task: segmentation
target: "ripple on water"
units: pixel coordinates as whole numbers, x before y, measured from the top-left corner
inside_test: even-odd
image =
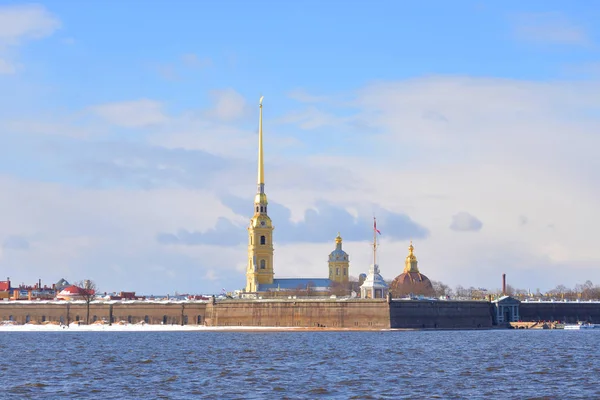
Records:
[[[577,341],[566,341],[562,332],[463,331],[425,332],[271,332],[267,333],[221,332],[158,332],[122,333],[114,332],[51,334],[34,332],[30,334],[10,333],[0,335],[0,346],[3,350],[0,380],[10,383],[7,396],[22,398],[43,396],[47,398],[71,397],[80,392],[89,397],[165,398],[176,399],[221,397],[229,399],[298,398],[366,399],[375,398],[418,398],[497,398],[503,393],[505,398],[539,398],[550,393],[552,398],[570,398],[576,391],[581,397],[600,398],[596,378],[600,373],[600,356],[588,349],[597,348],[598,334],[578,335]],[[68,363],[53,363],[49,369],[47,360],[63,360],[66,354],[78,354],[77,360],[70,358]]]

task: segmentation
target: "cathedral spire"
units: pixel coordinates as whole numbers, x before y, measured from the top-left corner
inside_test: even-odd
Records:
[[[263,141],[262,118],[262,103],[264,96],[261,96],[259,102],[259,107],[260,111],[259,118],[259,143],[258,166],[258,193],[264,193],[264,170],[263,147]]]

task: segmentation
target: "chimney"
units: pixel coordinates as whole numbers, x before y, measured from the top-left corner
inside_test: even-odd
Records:
[[[506,275],[504,272],[502,275],[502,294],[505,295],[506,295]]]

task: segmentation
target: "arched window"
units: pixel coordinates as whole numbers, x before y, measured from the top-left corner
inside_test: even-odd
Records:
[[[264,259],[260,261],[260,269],[265,269],[266,267],[266,262]]]
[[[149,322],[149,316],[147,315],[145,315],[144,320],[144,321],[147,325]]]
[[[256,212],[259,212],[259,208],[258,205],[256,208]]]
[[[336,268],[336,275],[340,276],[339,275],[339,268]]]
[[[267,244],[266,243],[266,238],[263,234],[263,236],[261,236],[260,240],[260,244],[263,245]]]
[[[260,212],[263,212],[263,206],[260,207]]]
[[[45,322],[46,321],[46,317],[44,314],[42,317],[42,322]]]
[[[166,325],[167,323],[167,315],[164,315],[163,318],[163,322],[162,320],[163,325]]]

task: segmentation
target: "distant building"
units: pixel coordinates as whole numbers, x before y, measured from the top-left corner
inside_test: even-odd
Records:
[[[57,300],[73,301],[76,300],[83,300],[85,299],[82,293],[83,289],[77,286],[73,285],[72,285],[65,288],[57,294]]]
[[[430,296],[434,294],[433,286],[429,278],[419,272],[417,259],[414,253],[414,247],[411,240],[409,248],[408,247],[409,253],[405,260],[405,266],[403,272],[393,280],[390,286],[390,291],[394,297],[401,297],[409,295],[419,295]]]
[[[349,281],[349,257],[347,253],[342,249],[342,238],[339,232],[335,240],[336,246],[335,250],[330,253],[328,261],[329,273],[329,279],[333,282],[344,284],[347,284]]]

